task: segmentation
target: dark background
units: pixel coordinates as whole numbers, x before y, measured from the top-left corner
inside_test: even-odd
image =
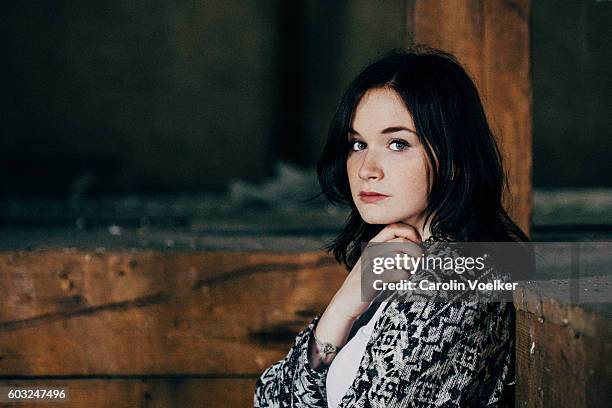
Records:
[[[231,180],[261,181],[271,176],[279,160],[311,172],[321,150],[331,115],[345,85],[363,66],[391,48],[404,45],[405,1],[290,1],[271,0],[155,1],[84,1],[3,1],[0,22],[2,63],[0,70],[2,89],[0,155],[2,192],[13,197],[40,194],[64,196],[78,191],[88,197],[102,194],[195,191],[222,191]],[[560,3],[548,0],[532,2],[532,49],[534,188],[612,188],[609,120],[612,62],[608,45],[612,42],[612,2],[585,0]],[[511,84],[498,84],[500,93]]]

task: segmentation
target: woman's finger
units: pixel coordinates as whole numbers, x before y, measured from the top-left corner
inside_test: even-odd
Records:
[[[400,237],[395,238],[385,242],[388,243],[397,243],[402,245],[396,245],[388,246],[387,249],[391,250],[391,252],[400,254],[401,255],[406,254],[413,257],[420,257],[424,253],[423,249],[412,241],[406,238]],[[381,246],[384,247],[384,245]]]
[[[409,240],[418,244],[422,243],[421,237],[418,231],[415,227],[408,224],[402,223],[394,223],[388,225],[379,232],[372,240],[374,242],[387,242],[396,238],[405,238]]]

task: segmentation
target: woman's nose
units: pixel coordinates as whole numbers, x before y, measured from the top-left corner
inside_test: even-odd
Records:
[[[382,167],[380,165],[380,161],[378,157],[370,151],[365,154],[358,173],[359,177],[365,180],[374,179],[382,179],[383,175]]]

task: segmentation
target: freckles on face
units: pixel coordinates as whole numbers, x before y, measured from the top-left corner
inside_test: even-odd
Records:
[[[401,221],[414,225],[419,223],[427,205],[428,187],[428,179],[427,175],[428,163],[424,149],[416,134],[412,116],[397,93],[389,88],[375,88],[367,92],[360,101],[355,111],[350,133],[347,137],[348,150],[347,169],[352,198],[363,220],[371,224],[388,224]],[[360,195],[363,191],[379,193],[385,195],[374,198]]]

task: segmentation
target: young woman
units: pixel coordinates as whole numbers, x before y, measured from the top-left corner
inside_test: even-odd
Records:
[[[366,68],[352,82],[343,97],[334,117],[323,153],[317,167],[322,192],[331,202],[349,205],[352,211],[342,232],[327,248],[347,267],[350,273],[323,313],[313,318],[309,325],[298,334],[287,356],[266,369],[257,382],[254,398],[254,407],[496,407],[511,403],[513,378],[513,309],[511,304],[500,302],[363,302],[361,295],[361,244],[369,242],[406,242],[414,257],[423,252],[434,252],[438,241],[482,242],[529,241],[501,206],[502,192],[506,184],[499,152],[485,116],[477,90],[468,75],[451,54],[425,47],[416,47],[409,51],[396,50]]]

